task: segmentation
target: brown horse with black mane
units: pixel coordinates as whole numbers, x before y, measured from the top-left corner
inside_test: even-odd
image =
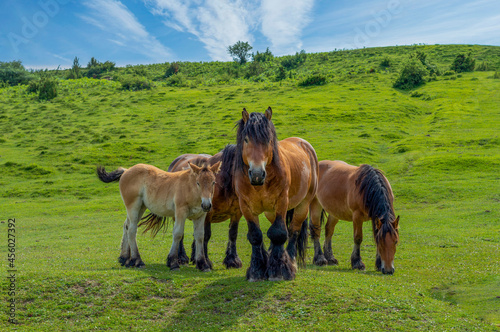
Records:
[[[271,120],[272,112],[270,106],[264,114],[254,112],[250,114],[243,108],[242,119],[237,122],[237,142],[234,163],[233,181],[241,210],[248,224],[248,232],[247,237],[252,246],[251,262],[246,275],[248,281],[267,280],[293,280],[296,272],[295,260],[298,256],[303,261],[305,253],[305,243],[307,239],[307,217],[310,203],[316,194],[318,174],[318,160],[314,149],[308,142],[300,138],[289,138],[278,142],[274,126]],[[269,255],[264,247],[262,232],[259,225],[259,216],[262,212],[272,224],[267,233],[271,243]],[[286,252],[283,246],[288,239],[289,241]],[[285,222],[287,218],[288,228]]]
[[[331,241],[335,227],[339,220],[353,221],[354,237],[354,246],[351,258],[351,265],[353,269],[365,270],[365,266],[361,259],[360,248],[363,239],[362,228],[364,221],[371,220],[374,238],[377,246],[376,263],[376,269],[385,274],[394,274],[394,258],[399,237],[399,215],[396,219],[393,204],[394,196],[389,182],[381,172],[369,165],[353,166],[341,161],[332,161],[326,160],[319,162],[319,183],[316,195],[310,206],[311,232],[315,247],[314,264],[319,265],[329,264],[334,265],[338,264],[332,253]],[[319,240],[325,210],[329,214],[325,229],[324,255],[321,248]]]
[[[238,232],[238,227],[242,214],[239,207],[238,198],[235,193],[232,181],[232,171],[234,155],[236,147],[235,145],[227,145],[222,151],[212,156],[205,154],[185,154],[178,157],[171,163],[168,169],[169,172],[178,172],[189,167],[189,163],[199,166],[206,165],[212,165],[220,161],[222,162],[221,168],[216,177],[216,184],[212,201],[212,208],[207,214],[205,219],[204,242],[204,253],[207,261],[212,269],[212,263],[208,257],[208,243],[211,237],[211,223],[219,223],[230,219],[229,232],[229,238],[226,251],[226,256],[223,263],[227,268],[238,268],[242,267],[242,263],[237,253],[236,247],[236,243]],[[178,256],[181,263],[189,263],[183,244],[182,240],[178,251],[183,254]],[[196,251],[196,244],[193,240],[192,249],[191,261],[194,262],[194,255]]]

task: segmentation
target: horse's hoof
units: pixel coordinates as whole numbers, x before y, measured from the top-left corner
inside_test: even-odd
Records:
[[[238,256],[235,258],[225,259],[223,263],[226,267],[227,269],[234,268],[240,268],[242,267],[242,263]]]
[[[282,281],[285,279],[281,276],[279,277],[271,277],[267,280],[272,281]]]
[[[170,267],[170,271],[179,271],[180,269],[180,267],[178,266],[174,267]]]
[[[203,272],[209,272],[212,270],[210,268],[206,268],[206,269],[200,271]]]
[[[315,257],[313,261],[313,264],[319,266],[323,266],[328,264],[328,262],[326,258],[322,255]]]
[[[330,258],[332,259],[328,259],[328,265],[338,265],[338,260],[334,258]]]
[[[125,265],[128,259],[129,258],[121,257],[121,255],[118,259],[118,262],[123,266]]]
[[[362,262],[360,261],[352,265],[352,268],[353,270],[356,269],[363,271],[365,270],[365,264]]]
[[[178,262],[181,265],[188,265],[189,263],[189,258],[186,256],[182,256],[184,257],[179,257]]]

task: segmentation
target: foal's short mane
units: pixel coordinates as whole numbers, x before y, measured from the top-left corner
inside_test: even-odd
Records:
[[[392,223],[395,219],[395,215],[392,200],[392,192],[387,181],[380,170],[376,169],[369,165],[362,164],[357,171],[356,186],[363,198],[364,207],[368,210],[368,215],[372,221],[373,234],[377,243],[389,232],[392,234],[397,231],[394,228]],[[382,228],[380,232],[376,232],[376,227],[377,217],[382,222]]]
[[[273,152],[273,158],[271,163],[275,165],[280,165],[277,135],[273,123],[264,114],[257,112],[251,112],[246,123],[241,119],[236,123],[235,127],[237,127],[237,138],[235,162],[235,168],[244,172],[246,166],[243,161],[242,154],[244,138],[248,137],[254,144],[265,145],[272,144]]]

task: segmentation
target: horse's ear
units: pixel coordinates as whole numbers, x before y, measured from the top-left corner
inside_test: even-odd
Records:
[[[220,171],[221,165],[221,161],[218,162],[210,167],[210,170],[215,174],[216,174]]]
[[[243,122],[245,123],[247,122],[249,118],[249,114],[245,108],[243,108],[242,115]]]
[[[189,162],[188,163],[188,164],[190,168],[195,174],[199,174],[202,168],[197,166],[196,165]]]
[[[270,106],[269,106],[267,110],[265,112],[265,117],[269,120],[271,120],[272,114],[272,110]]]
[[[376,229],[379,230],[382,228],[382,220],[381,222],[380,218],[376,218]]]
[[[398,229],[399,227],[399,222],[400,216],[397,216],[397,217],[394,222],[394,229]]]

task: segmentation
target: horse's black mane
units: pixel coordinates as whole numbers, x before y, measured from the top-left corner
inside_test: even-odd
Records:
[[[233,177],[234,161],[235,159],[236,145],[232,144],[228,144],[222,151],[222,156],[218,159],[222,161],[221,167],[218,174],[221,180],[219,184],[223,189],[225,199],[228,198],[234,194]],[[219,160],[215,160],[214,163],[215,163]]]
[[[241,119],[236,123],[237,131],[237,138],[235,162],[235,169],[245,171],[246,166],[243,161],[242,154],[244,138],[248,137],[254,144],[265,145],[273,144],[273,159],[271,163],[278,166],[280,164],[278,148],[278,141],[274,125],[264,114],[257,112],[251,112],[246,123]]]
[[[392,202],[392,192],[385,179],[381,171],[372,167],[372,166],[364,164],[359,167],[358,173],[356,181],[356,186],[363,197],[364,204],[372,221],[372,226],[375,239],[377,243],[389,232],[392,233],[396,231],[391,223],[395,220],[395,215]],[[376,221],[378,217],[383,225],[381,231],[377,232],[376,229]]]

